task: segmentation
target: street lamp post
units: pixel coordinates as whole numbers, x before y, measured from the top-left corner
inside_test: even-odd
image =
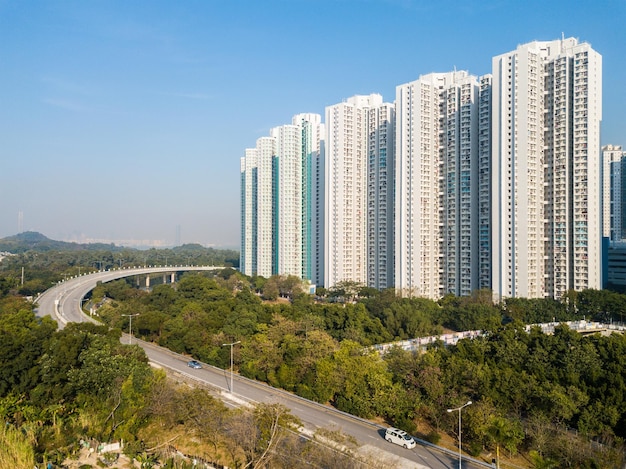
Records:
[[[121,316],[130,318],[129,331],[129,345],[132,344],[132,318],[139,315],[139,313],[135,313],[137,314],[131,314],[125,315],[127,314],[122,314]]]
[[[223,345],[221,346],[230,346],[230,379],[231,377],[230,384],[230,391],[231,395],[233,392],[233,346],[240,343],[242,341],[235,341],[237,342],[221,344]]]
[[[459,445],[459,469],[462,469],[462,441],[461,432],[462,434],[461,425],[461,410],[466,407],[472,404],[472,401],[468,401],[467,403],[457,408],[451,409],[447,409],[448,413],[456,411],[458,411],[458,421],[459,431],[458,435]]]

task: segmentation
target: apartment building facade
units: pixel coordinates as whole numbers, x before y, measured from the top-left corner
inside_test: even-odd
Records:
[[[602,236],[608,238],[612,242],[623,242],[626,238],[626,228],[624,225],[626,205],[624,203],[626,200],[626,151],[623,151],[621,146],[615,145],[606,145],[602,147],[602,163],[603,167],[602,190],[603,205]]]
[[[488,177],[489,161],[484,142],[489,142],[489,131],[483,137],[484,172],[480,173],[479,144],[479,111],[489,112],[489,86],[481,85],[480,80],[464,71],[427,74],[412,82],[396,87],[396,155],[395,276],[396,288],[404,295],[438,298],[444,294],[467,295],[479,287],[479,236],[481,199],[484,211],[482,221],[488,226],[490,221],[488,185],[483,187]],[[489,117],[486,113],[482,128],[488,130]],[[481,107],[481,94],[486,96]],[[478,181],[482,176],[483,184]]]
[[[242,231],[240,268],[244,274],[268,277],[275,275],[292,275],[311,280],[315,272],[321,270],[319,249],[304,249],[312,244],[310,240],[319,235],[320,215],[317,211],[320,203],[320,186],[324,180],[319,176],[323,163],[323,127],[320,114],[300,114],[293,117],[292,123],[272,128],[269,136],[258,138],[255,148],[246,150],[241,162],[241,209]]]
[[[274,160],[274,210],[275,216],[273,253],[274,257],[273,263],[275,268],[273,273],[277,274],[302,276],[303,270],[303,256],[302,245],[303,233],[302,148],[302,134],[299,126],[291,124],[277,127],[270,130],[270,134],[276,142],[276,150]]]
[[[600,143],[601,99],[601,57],[587,44],[570,38],[544,42],[535,41],[493,58],[492,119],[492,184],[493,192],[492,230],[493,256],[492,287],[496,298],[520,296],[530,298],[548,297],[561,298],[569,289],[601,288],[601,230]]]
[[[395,138],[395,108],[393,104],[385,103],[370,108],[368,119],[367,215],[367,286],[381,290],[394,287],[394,222]]]
[[[321,121],[321,114],[305,113],[293,117],[292,124],[299,126],[301,134],[302,188],[302,254],[303,260],[301,278],[309,280],[314,284],[319,285],[323,284],[324,260],[324,245],[323,241],[324,229],[324,125]]]
[[[243,274],[251,276],[256,275],[267,277],[272,276],[274,258],[273,254],[275,217],[274,206],[274,159],[276,144],[275,139],[271,137],[262,137],[256,140],[256,148],[245,149],[245,156],[241,158],[241,216],[242,232],[240,258],[240,269]]]
[[[366,285],[368,281],[367,272],[367,219],[367,186],[369,114],[370,109],[383,105],[382,96],[378,94],[354,96],[341,103],[329,106],[325,110],[326,125],[325,196],[325,261],[324,287],[330,288],[343,281],[351,281]]]

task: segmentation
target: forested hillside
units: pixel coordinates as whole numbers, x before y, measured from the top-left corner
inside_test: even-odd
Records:
[[[296,423],[284,409],[262,407],[251,416],[227,410],[203,391],[181,387],[150,368],[140,348],[119,343],[121,330],[128,331],[128,315],[134,313],[133,334],[222,368],[229,367],[230,351],[223,343],[242,341],[234,350],[234,371],[360,416],[398,426],[436,444],[445,434],[454,440],[458,434],[457,416],[446,411],[470,400],[474,403],[463,410],[463,449],[486,460],[499,453],[503,463],[512,458],[525,467],[623,467],[626,430],[626,339],[622,334],[582,336],[562,324],[549,336],[536,329],[526,332],[524,324],[583,319],[618,322],[624,320],[626,297],[609,291],[570,292],[564,301],[511,299],[502,304],[493,304],[490,292],[481,291],[468,298],[445,297],[439,302],[418,298],[398,298],[393,290],[380,292],[347,283],[313,297],[302,293],[302,284],[293,277],[247,278],[229,267],[215,273],[188,273],[174,285],[157,285],[150,291],[137,289],[132,279],[100,284],[90,298],[103,325],[73,324],[58,332],[52,320],[35,318],[32,304],[23,299],[26,283],[38,281],[34,293],[76,268],[64,252],[28,252],[4,259],[0,264],[0,414],[5,423],[0,438],[0,457],[10,457],[1,448],[14,448],[20,459],[0,460],[0,467],[32,467],[32,462],[52,461],[58,463],[78,449],[80,441],[126,440],[128,453],[138,458],[166,460],[167,456],[154,449],[177,434],[176,447],[184,452],[235,467],[267,455],[266,430],[279,420],[285,429]],[[418,354],[395,348],[381,356],[371,345],[453,331],[483,329],[485,336],[445,348],[441,342]],[[339,467],[322,447],[306,447],[285,430],[281,445],[289,450],[273,450],[274,458],[260,463],[268,468],[295,467],[290,455],[324,467]],[[243,428],[257,436],[248,448],[238,444],[237,435]],[[360,467],[361,462],[346,456],[340,467]],[[33,276],[20,286],[21,266]]]
[[[619,319],[623,312],[610,310],[612,302],[621,306],[623,299],[610,292],[585,291],[572,296],[575,305],[547,300],[511,300],[505,305],[492,305],[488,293],[480,292],[470,298],[445,298],[438,303],[422,299],[397,298],[391,290],[354,303],[340,304],[318,301],[307,295],[296,295],[291,301],[267,302],[250,289],[250,282],[239,274],[210,278],[196,273],[186,276],[174,287],[162,284],[148,293],[138,291],[122,280],[101,286],[94,293],[96,298],[103,296],[113,299],[98,312],[103,320],[112,327],[127,328],[125,314],[138,313],[132,328],[140,337],[224,368],[228,367],[229,351],[220,344],[241,339],[235,353],[235,366],[239,373],[366,418],[379,418],[436,442],[440,433],[456,434],[456,417],[445,411],[471,399],[473,405],[464,410],[463,429],[465,449],[475,456],[501,449],[504,457],[521,453],[540,464],[577,467],[619,467],[623,460],[622,443],[626,430],[626,337],[620,334],[585,337],[563,325],[557,327],[553,335],[543,334],[538,328],[525,333],[524,323],[582,318]],[[485,329],[485,337],[461,341],[454,347],[435,346],[420,355],[396,349],[381,357],[370,345],[396,339],[433,335],[447,329],[466,329]]]
[[[143,467],[193,468],[195,460],[204,460],[218,467],[263,467],[281,469],[300,467],[303,461],[315,467],[358,469],[368,467],[355,453],[356,446],[347,440],[341,440],[344,450],[339,452],[312,440],[301,440],[295,430],[300,424],[285,408],[277,404],[260,404],[254,409],[229,410],[205,390],[166,377],[164,373],[151,368],[142,349],[137,346],[120,344],[120,330],[86,323],[70,324],[60,332],[49,318],[37,319],[30,303],[15,297],[5,297],[0,300],[0,456],[0,468],[33,469],[34,465],[61,467],[65,460],[73,459],[85,445],[95,448],[107,442],[124,442],[124,452]],[[97,467],[106,467],[115,461],[115,453],[104,453],[99,458]],[[319,436],[329,440],[342,437],[321,432]],[[382,463],[377,467],[392,469]]]

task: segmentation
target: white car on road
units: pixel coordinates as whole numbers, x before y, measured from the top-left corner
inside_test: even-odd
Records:
[[[414,439],[404,431],[396,428],[391,427],[386,430],[385,435],[385,439],[389,442],[394,443],[408,449],[415,447],[416,443]]]

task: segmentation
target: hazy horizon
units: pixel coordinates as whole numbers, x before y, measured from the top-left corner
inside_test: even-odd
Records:
[[[240,250],[238,245],[227,246],[207,245],[192,242],[168,244],[161,240],[112,240],[87,238],[77,239],[55,239],[37,231],[31,231],[27,230],[0,238],[0,240],[30,233],[37,233],[53,241],[81,244],[111,244],[118,248],[130,248],[139,250],[156,249],[172,249],[179,246],[197,244],[207,248],[211,248],[227,250]]]

